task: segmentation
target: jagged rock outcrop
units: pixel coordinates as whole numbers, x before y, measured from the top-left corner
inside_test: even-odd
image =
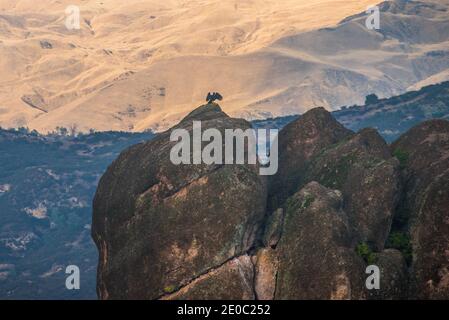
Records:
[[[411,281],[411,288],[410,297],[424,299],[449,299],[449,122],[444,120],[431,120],[418,125],[405,134],[392,145],[393,152],[400,158],[403,169],[405,188],[404,200],[401,208],[403,229],[410,234],[412,250]]]
[[[280,242],[266,242],[266,248],[260,249],[257,255],[256,270],[262,270],[256,274],[255,283],[256,292],[259,299],[382,299],[386,300],[407,298],[408,282],[408,275],[406,263],[404,257],[400,251],[393,249],[387,249],[381,252],[369,254],[372,261],[365,261],[363,256],[358,255],[354,239],[354,229],[344,209],[343,195],[340,191],[327,188],[316,182],[310,182],[288,200]],[[368,265],[378,266],[380,273],[380,288],[375,290],[368,290],[365,281],[368,276],[366,272]],[[278,225],[279,218],[270,220],[266,230],[275,230],[274,225]],[[275,216],[279,215],[282,211],[278,211]]]
[[[94,201],[93,229],[92,233],[100,255],[98,270],[98,293],[101,299],[155,299],[174,292],[201,276],[228,261],[243,255],[254,246],[256,237],[265,214],[266,200],[266,183],[258,171],[258,165],[174,165],[170,160],[170,151],[175,142],[170,142],[170,131],[166,131],[149,142],[134,146],[124,152],[114,161],[100,181]],[[224,129],[249,128],[249,123],[243,120],[230,118],[215,104],[209,104],[195,110],[174,128],[192,129],[192,120],[202,120],[202,129],[215,128],[224,133]],[[226,268],[224,272],[217,272],[221,279],[233,276],[237,273]],[[192,297],[197,297],[203,289],[193,290]],[[201,280],[201,286],[212,282]],[[182,297],[188,298],[188,293]],[[241,297],[248,297],[243,293]]]
[[[304,183],[304,176],[306,172],[306,168],[310,160],[325,148],[336,143],[353,134],[352,132],[344,127],[335,120],[330,113],[323,108],[316,108],[307,112],[297,120],[290,123],[279,133],[279,168],[277,174],[270,180],[270,196],[269,203],[270,209],[276,209],[290,196],[298,191],[298,186]]]
[[[279,139],[280,150],[279,171],[271,183],[269,204],[282,205],[284,199],[295,187],[297,192],[301,187],[312,181],[316,181],[329,188],[341,190],[343,194],[344,204],[344,209],[355,232],[354,241],[367,243],[374,249],[379,251],[383,249],[390,230],[394,212],[397,204],[400,186],[399,173],[399,163],[391,154],[388,146],[381,136],[373,129],[365,129],[355,134],[341,126],[328,112],[319,108],[312,110],[297,120],[293,122],[280,132]],[[286,185],[280,187],[285,180]]]
[[[370,299],[449,298],[449,121],[428,121],[409,131],[390,147],[374,129],[364,129],[356,133],[343,128],[325,109],[319,108],[307,113],[281,131],[279,139],[279,173],[267,182],[258,172],[259,165],[173,165],[168,158],[173,142],[169,142],[170,130],[159,135],[154,140],[129,148],[113,163],[101,180],[94,202],[93,236],[100,252],[97,287],[100,298],[107,299],[132,298],[149,299]],[[208,104],[195,110],[175,127],[192,130],[192,120],[201,120],[203,128],[232,129],[249,127],[247,121],[229,118],[216,104]],[[380,289],[370,289],[366,287],[367,269],[372,264],[380,270]]]
[[[278,268],[275,299],[363,299],[364,282],[362,277],[364,273],[364,264],[361,258],[357,256],[351,242],[351,230],[348,218],[342,208],[343,197],[339,191],[328,189],[313,181],[307,185],[299,192],[289,199],[285,221],[285,227],[281,240],[276,249],[279,256],[279,267]]]
[[[341,190],[344,201],[344,210],[347,214],[351,226],[354,230],[354,241],[359,243],[364,242],[377,251],[382,251],[390,231],[395,209],[397,205],[400,186],[399,177],[399,162],[390,154],[389,147],[375,129],[365,129],[352,136],[323,150],[321,154],[312,159],[307,169],[305,181],[317,181],[326,187]]]
[[[420,207],[417,211],[417,216],[413,218],[410,231],[413,250],[412,278],[414,291],[411,297],[422,299],[449,299],[449,172],[447,171],[442,174],[435,177],[435,181],[430,184],[425,192],[426,195]]]

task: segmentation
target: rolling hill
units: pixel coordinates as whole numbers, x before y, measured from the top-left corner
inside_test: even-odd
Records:
[[[388,97],[447,79],[449,63],[449,29],[448,1],[408,1],[402,0],[388,1],[381,4],[381,30],[367,30],[365,9],[372,1],[345,1],[317,0],[304,2],[296,1],[248,1],[243,4],[238,1],[188,1],[174,0],[166,2],[150,1],[107,2],[85,1],[80,5],[83,20],[81,30],[68,31],[64,27],[64,10],[69,1],[43,1],[38,5],[26,0],[18,1],[0,1],[0,46],[2,79],[0,83],[0,125],[7,127],[27,126],[42,132],[52,131],[56,126],[76,126],[81,129],[140,131],[147,129],[161,130],[173,124],[203,101],[207,91],[219,91],[224,95],[226,103],[225,111],[234,116],[256,119],[301,113],[315,106],[323,106],[331,110],[343,105],[362,103],[366,94],[375,93],[381,97]]]

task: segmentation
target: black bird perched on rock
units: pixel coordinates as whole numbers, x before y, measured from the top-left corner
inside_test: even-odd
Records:
[[[217,92],[212,92],[214,93],[209,92],[207,95],[206,101],[210,104],[211,103],[212,103],[217,100],[221,101],[223,98],[221,94]]]

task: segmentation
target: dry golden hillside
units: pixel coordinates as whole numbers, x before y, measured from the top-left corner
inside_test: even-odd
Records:
[[[26,126],[45,132],[60,126],[77,125],[80,130],[127,130],[162,129],[176,121],[203,101],[207,91],[220,91],[225,97],[223,108],[231,114],[251,118],[297,113],[318,105],[332,108],[344,103],[360,102],[365,93],[382,91],[385,95],[397,93],[431,77],[440,79],[447,67],[443,62],[432,60],[432,68],[421,75],[409,74],[415,59],[441,48],[447,48],[447,39],[443,36],[431,42],[416,41],[405,49],[395,38],[387,41],[381,32],[367,30],[360,18],[336,27],[343,18],[365,11],[374,1],[356,0],[247,0],[243,1],[191,0],[144,1],[94,0],[77,1],[71,0],[0,0],[0,125],[4,127]],[[417,17],[424,30],[435,32],[445,27],[448,20],[437,8],[429,8],[424,12],[408,12],[409,17]],[[69,31],[65,26],[65,8],[74,4],[81,8],[81,29]],[[386,14],[385,25],[394,31],[399,13],[389,10]],[[378,66],[394,63],[394,72],[390,74]]]

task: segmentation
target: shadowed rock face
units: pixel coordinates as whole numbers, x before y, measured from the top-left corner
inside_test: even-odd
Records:
[[[327,187],[342,191],[344,202],[343,206],[354,232],[354,241],[368,243],[373,249],[380,251],[384,248],[391,226],[395,209],[397,204],[400,185],[399,178],[399,162],[390,153],[388,146],[379,134],[373,129],[365,129],[339,143],[323,150],[323,152],[310,161],[306,174],[305,181],[317,181]]]
[[[286,199],[297,191],[299,186],[304,183],[304,176],[306,172],[306,167],[311,159],[319,153],[325,148],[338,142],[352,135],[353,132],[345,128],[334,119],[331,114],[323,108],[316,108],[307,112],[297,120],[290,123],[279,133],[279,169],[277,173],[270,182],[270,195],[269,204],[271,209],[275,209],[281,205]]]
[[[154,299],[169,294],[211,270],[245,253],[252,247],[265,214],[266,198],[266,183],[258,173],[258,165],[173,165],[169,157],[171,148],[176,142],[170,142],[170,131],[158,135],[153,141],[132,147],[120,155],[109,168],[101,180],[94,200],[93,237],[100,251],[97,288],[100,298],[107,299]],[[217,104],[202,106],[190,114],[176,128],[192,129],[192,120],[202,120],[202,129],[215,128],[220,130],[237,128],[246,129],[250,127],[246,121],[230,118],[222,112]]]
[[[401,158],[402,165],[407,185],[406,193],[407,201],[410,207],[418,207],[418,203],[422,201],[422,194],[420,191],[424,190],[436,177],[449,169],[448,165],[449,161],[448,151],[449,147],[449,122],[444,120],[429,120],[413,128],[400,137],[391,147],[392,152]]]
[[[374,129],[364,129],[357,133],[346,130],[323,109],[319,108],[309,112],[280,132],[280,152],[279,173],[269,181],[269,203],[267,203],[267,182],[259,174],[259,165],[173,165],[168,158],[173,143],[169,141],[170,131],[164,132],[151,141],[128,149],[112,164],[101,180],[95,197],[92,234],[100,252],[97,289],[100,299],[370,299],[449,298],[449,121],[429,121],[414,128],[389,147]],[[202,120],[202,129],[248,129],[250,124],[243,120],[229,118],[216,104],[208,104],[195,110],[174,128],[192,129],[192,120]],[[366,267],[373,264],[380,269],[380,289],[375,291],[366,289]],[[406,260],[408,253],[392,239],[392,232],[411,235],[413,260]],[[362,243],[368,252],[359,249]]]
[[[408,284],[408,277],[406,261],[400,251],[393,249],[385,249],[383,252],[376,254],[376,260],[375,264],[379,267],[381,276],[380,279],[380,290],[373,290],[369,292],[368,298],[372,300],[398,300],[407,299]]]
[[[275,299],[359,299],[363,297],[363,280],[364,264],[361,258],[357,256],[351,244],[351,230],[347,216],[342,209],[342,196],[340,192],[328,189],[313,181],[289,199],[285,221],[285,227],[282,238],[276,249],[279,255],[279,266],[277,278]]]
[[[449,172],[447,171],[435,178],[434,182],[430,184],[428,188],[425,192],[426,196],[417,212],[417,216],[413,220],[411,227],[411,236],[413,248],[412,280],[414,287],[414,291],[412,296],[421,299],[449,299],[449,181]]]
[[[449,159],[449,122],[442,120],[433,120],[422,123],[405,134],[396,142],[392,146],[392,150],[401,157],[402,161],[405,184],[405,198],[401,211],[405,213],[407,225],[405,227],[410,233],[413,251],[412,272],[411,278],[412,284],[410,295],[414,298],[427,299],[449,299],[449,293]]]
[[[381,251],[389,234],[394,212],[397,205],[400,185],[399,174],[399,163],[391,154],[388,146],[380,135],[373,129],[364,129],[356,134],[344,128],[324,109],[314,109],[282,130],[279,137],[280,152],[279,171],[271,183],[269,204],[276,205],[282,204],[286,195],[290,194],[290,190],[298,190],[306,184],[312,181],[316,181],[329,188],[341,190],[343,194],[344,209],[355,232],[353,240],[357,242],[367,242],[372,248]]]

